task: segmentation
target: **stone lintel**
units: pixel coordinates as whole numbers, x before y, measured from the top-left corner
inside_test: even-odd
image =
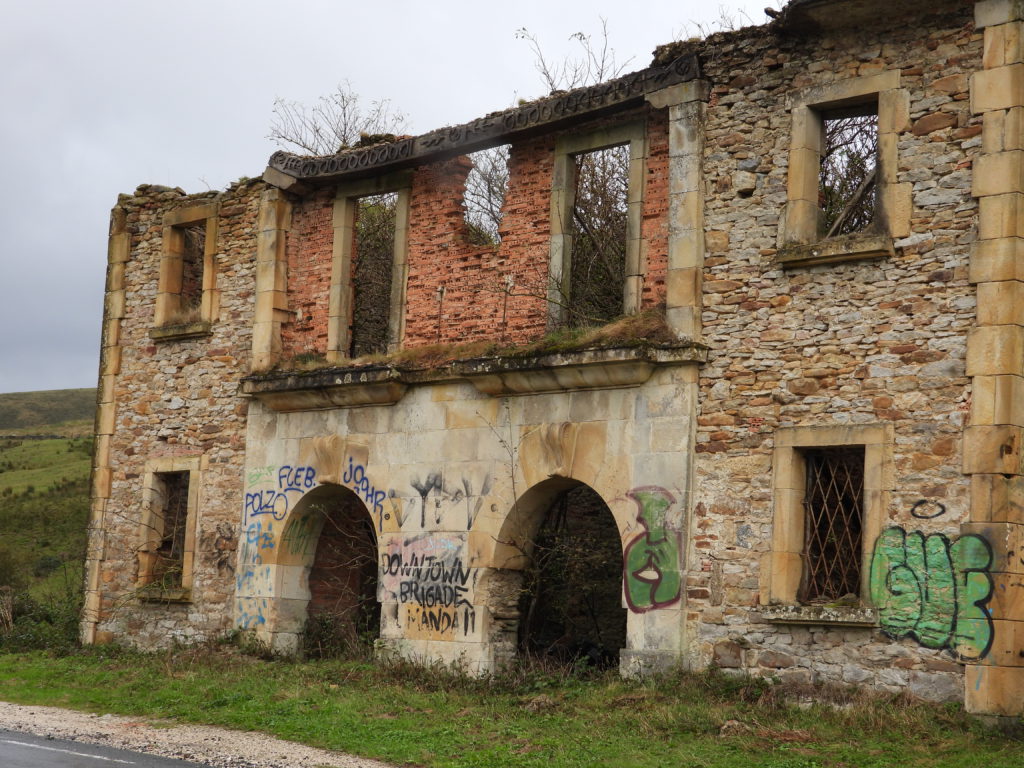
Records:
[[[700,78],[698,55],[690,53],[679,57],[668,65],[651,67],[604,83],[580,88],[534,101],[522,106],[490,114],[467,123],[440,129],[418,136],[345,151],[330,156],[306,157],[280,151],[271,156],[268,168],[286,177],[264,173],[264,181],[289,189],[295,180],[316,184],[366,177],[464,154],[540,133],[552,131],[570,124],[642,105],[647,95]]]

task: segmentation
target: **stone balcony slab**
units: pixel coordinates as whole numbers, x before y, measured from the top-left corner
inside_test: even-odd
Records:
[[[682,342],[677,345],[649,345],[577,350],[569,352],[483,357],[456,361],[428,368],[398,365],[341,365],[309,371],[282,371],[246,376],[241,383],[241,393],[258,399],[275,411],[284,412],[378,405],[392,405],[400,400],[410,386],[463,380],[469,382],[481,392],[493,396],[523,395],[593,389],[607,389],[638,386],[647,381],[659,366],[699,364],[706,359],[707,349],[698,343]]]

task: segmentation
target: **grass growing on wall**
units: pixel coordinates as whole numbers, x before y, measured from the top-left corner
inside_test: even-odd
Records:
[[[465,679],[440,668],[421,669],[404,664],[386,665],[352,661],[263,661],[226,644],[146,655],[102,646],[55,659],[43,652],[0,655],[0,699],[34,705],[44,704],[266,731],[283,738],[403,764],[444,767],[579,766],[705,768],[943,767],[956,768],[997,768],[1024,765],[1024,743],[987,731],[955,706],[939,706],[845,690],[827,692],[828,703],[799,703],[798,691],[722,674],[678,674],[650,683],[624,681],[612,672],[586,677],[521,670],[486,681]]]

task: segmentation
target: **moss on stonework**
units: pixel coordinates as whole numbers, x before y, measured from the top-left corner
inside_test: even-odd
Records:
[[[309,371],[342,366],[346,367],[391,366],[411,369],[430,370],[439,368],[456,361],[487,357],[519,358],[606,348],[676,346],[682,341],[668,328],[663,307],[656,307],[636,314],[622,317],[602,326],[558,329],[532,342],[516,345],[503,345],[490,341],[471,342],[458,344],[436,344],[411,347],[384,354],[364,355],[341,363],[328,361],[322,353],[306,351],[276,365],[276,371]]]

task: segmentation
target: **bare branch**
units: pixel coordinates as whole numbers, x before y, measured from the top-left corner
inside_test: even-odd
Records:
[[[405,129],[406,115],[394,109],[388,99],[371,101],[368,106],[361,103],[360,98],[348,81],[341,81],[332,93],[320,97],[311,108],[300,102],[277,98],[274,103],[271,131],[268,137],[279,146],[304,154],[329,155],[353,145],[364,135],[399,133]]]

